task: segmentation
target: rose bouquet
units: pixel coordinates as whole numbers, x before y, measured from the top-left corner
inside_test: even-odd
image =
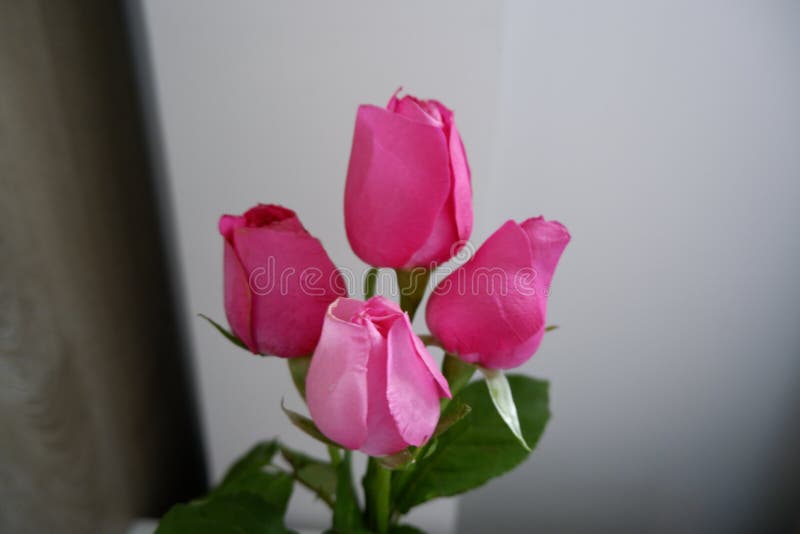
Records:
[[[372,267],[365,276],[364,300],[349,298],[345,281],[319,242],[306,230],[293,210],[276,205],[257,205],[240,216],[223,215],[218,223],[224,246],[224,301],[229,330],[208,319],[229,340],[253,354],[283,357],[310,416],[282,407],[292,423],[327,447],[327,458],[312,457],[275,440],[259,443],[237,461],[214,489],[202,499],[173,507],[160,522],[159,533],[290,532],[282,520],[295,483],[307,487],[332,509],[332,533],[413,533],[421,530],[402,523],[403,514],[426,501],[469,491],[521,464],[537,443],[549,418],[548,382],[503,371],[520,366],[536,352],[546,331],[547,300],[554,270],[571,236],[562,224],[539,217],[505,223],[462,265],[436,283],[424,312],[431,335],[416,335],[411,324],[437,266],[447,262],[466,245],[472,229],[472,199],[469,164],[451,110],[436,101],[394,94],[385,108],[367,105],[358,108],[345,190],[344,215],[347,237],[355,253]],[[395,269],[399,303],[374,293],[379,268]],[[351,464],[352,450],[369,456],[359,493]],[[440,366],[429,352],[431,345],[445,350]],[[482,379],[470,381],[478,370]]]

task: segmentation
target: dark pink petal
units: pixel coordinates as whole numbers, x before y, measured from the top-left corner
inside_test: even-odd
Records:
[[[549,290],[553,275],[560,258],[571,237],[565,226],[556,221],[547,221],[541,216],[524,221],[521,226],[529,238],[533,259],[533,266],[537,274],[535,282],[537,290],[545,297],[549,294]]]
[[[404,316],[404,313],[397,303],[381,295],[377,295],[372,297],[362,304],[363,317],[375,325],[379,332],[385,337],[395,321]]]
[[[330,439],[349,449],[360,449],[367,439],[367,409],[368,403],[367,366],[371,350],[369,331],[363,326],[341,320],[329,311],[326,317],[321,338],[312,358],[306,381],[306,398],[310,413],[318,428]],[[348,300],[343,298],[332,304],[331,309]]]
[[[348,298],[339,298],[334,306],[329,307],[327,313],[341,321],[348,322],[353,322],[358,313],[362,311],[364,307],[364,303],[360,300]]]
[[[430,104],[437,107],[444,122],[450,156],[452,179],[452,198],[453,210],[459,240],[466,241],[471,234],[473,223],[472,194],[471,185],[471,174],[462,140],[454,122],[454,115],[451,110],[438,101],[430,100]]]
[[[492,369],[512,369],[518,367],[530,359],[532,355],[536,353],[544,336],[545,330],[543,326],[540,330],[524,342],[518,345],[493,352],[489,360],[481,354],[468,354],[460,355],[461,359],[470,363],[476,363],[483,364],[483,360],[487,360],[490,364]]]
[[[518,287],[520,274],[531,269],[532,261],[530,245],[527,236],[520,226],[513,221],[508,221],[481,246],[472,259],[453,273],[434,291],[429,300],[426,315],[428,326],[448,351],[461,355],[476,355],[473,360],[492,368],[492,355],[506,352],[527,341],[543,326],[544,317],[536,295]]]
[[[425,243],[412,256],[403,267],[408,268],[443,263],[450,259],[460,248],[460,242],[452,207],[452,202],[448,201],[443,205],[442,210],[436,219],[432,230]]]
[[[235,231],[234,243],[246,273],[252,295],[252,325],[254,342],[259,352],[286,357],[305,355],[312,352],[319,338],[326,309],[337,297],[345,295],[344,282],[319,241],[306,233],[298,233],[276,230],[271,227],[255,228],[246,227]]]
[[[465,241],[469,239],[473,225],[473,214],[471,180],[470,171],[462,141],[454,123],[450,131],[449,143],[451,167],[453,176],[453,201],[455,220],[459,239]]]
[[[307,233],[294,211],[279,205],[269,204],[259,204],[248,210],[243,216],[248,227],[256,228],[269,227],[286,231],[291,231],[301,233]]]
[[[441,113],[439,111],[438,107],[427,103],[409,95],[399,99],[393,107],[393,111],[409,119],[441,128],[444,125]]]
[[[410,445],[419,446],[427,442],[432,435],[438,422],[440,411],[439,400],[442,386],[434,377],[428,365],[420,355],[419,350],[413,340],[414,335],[407,321],[398,320],[390,330],[387,341],[388,355],[387,382],[386,395],[390,410],[402,438]]]
[[[453,398],[447,381],[440,371],[439,367],[427,349],[422,341],[417,335],[413,333],[413,328],[407,315],[404,315],[402,320],[406,323],[406,328],[409,333],[417,353],[420,359],[425,365],[437,384],[439,389],[439,397]]]
[[[221,216],[218,224],[219,232],[227,241],[232,242],[234,231],[246,225],[244,217],[232,215],[224,215]]]
[[[367,419],[368,435],[367,439],[359,449],[364,453],[373,456],[383,456],[393,454],[406,448],[408,444],[402,437],[399,432],[394,418],[390,412],[386,394],[387,386],[387,343],[386,339],[372,322],[368,320],[364,322],[370,335],[371,347],[367,376],[368,390],[368,406]]]
[[[449,108],[437,100],[433,99],[426,100],[426,105],[430,108],[434,108],[438,117],[440,117],[447,131],[451,128],[454,122],[453,113]]]
[[[445,136],[441,128],[410,120],[393,112],[373,106],[360,106],[357,116],[345,192],[345,221],[348,238],[354,251],[362,260],[373,265],[389,267],[404,267],[416,251],[420,249],[432,233],[435,222],[450,194],[451,185],[449,152]]]
[[[233,332],[252,352],[257,353],[257,348],[253,341],[251,320],[252,306],[252,298],[246,274],[235,250],[229,241],[225,239],[224,246],[224,263],[223,267],[224,277],[224,301],[227,320]],[[222,226],[222,220],[219,225]]]
[[[398,95],[402,90],[402,85],[395,91],[387,104],[386,109],[390,111],[395,112],[397,108],[399,102]]]
[[[294,211],[279,205],[259,204],[247,210],[243,216],[246,222],[248,227],[258,227],[267,226],[273,223],[297,217]]]
[[[451,193],[437,219],[431,234],[421,249],[416,252],[408,262],[408,267],[445,262],[457,253],[471,234],[473,223],[472,194],[469,169],[462,141],[453,121],[453,112],[438,101],[430,100],[426,104],[437,111],[437,115],[444,121],[444,132],[448,139],[451,176]]]

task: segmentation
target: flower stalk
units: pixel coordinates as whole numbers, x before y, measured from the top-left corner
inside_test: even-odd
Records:
[[[409,319],[413,321],[416,312],[424,296],[429,278],[432,271],[429,269],[419,267],[410,270],[396,269],[397,280],[400,299],[400,305],[403,310],[408,313]]]
[[[378,534],[387,534],[390,522],[390,511],[391,479],[391,471],[376,464],[375,489],[374,499],[375,507],[375,527]]]

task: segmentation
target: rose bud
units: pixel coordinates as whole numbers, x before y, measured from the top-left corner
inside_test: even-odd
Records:
[[[446,351],[458,356],[465,361],[491,369],[506,369],[516,367],[528,360],[537,350],[544,334],[547,301],[551,280],[560,257],[571,236],[562,224],[538,217],[529,219],[520,224],[510,220],[489,237],[470,260],[445,279],[433,292],[427,305],[426,320],[433,335],[439,339]]]
[[[312,358],[306,381],[306,398],[310,413],[318,428],[330,439],[349,449],[359,450],[373,456],[383,456],[399,452],[410,445],[419,446],[427,442],[436,427],[440,412],[439,397],[451,398],[448,384],[420,339],[414,334],[407,315],[393,302],[380,295],[365,301],[342,298],[331,304],[326,315],[321,338]]]
[[[259,204],[240,216],[224,215],[219,220],[219,230],[224,238],[224,296],[227,319],[233,332],[253,353],[292,357],[307,355],[312,352],[319,338],[326,309],[330,303],[340,296],[346,295],[346,286],[343,278],[330,259],[319,241],[308,233],[292,210],[276,205]]]
[[[365,262],[375,266],[408,269],[447,261],[470,236],[473,222],[470,173],[462,142],[453,120],[453,112],[435,100],[420,100],[410,95],[399,99],[396,92],[385,109],[371,105],[360,105],[357,114],[345,191],[345,222],[348,239],[354,252]]]

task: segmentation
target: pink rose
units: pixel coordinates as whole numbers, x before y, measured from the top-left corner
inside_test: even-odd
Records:
[[[439,397],[451,397],[448,385],[425,346],[413,332],[407,315],[393,302],[379,295],[366,301],[342,298],[331,304],[326,315],[321,338],[312,358],[306,381],[306,400],[312,417],[320,430],[330,439],[349,449],[357,449],[374,457],[396,453],[410,445],[419,446],[427,442],[436,427],[440,411]]]
[[[312,352],[319,338],[326,309],[337,297],[346,295],[346,286],[343,278],[329,258],[321,243],[307,232],[293,211],[281,206],[259,204],[241,216],[223,215],[219,222],[219,229],[224,238],[224,294],[227,319],[235,335],[254,353],[291,357],[306,355]]]
[[[363,105],[358,108],[345,192],[345,222],[348,238],[355,253],[365,262],[379,267],[409,268],[447,261],[470,236],[473,217],[469,168],[461,139],[455,126],[452,111],[435,100],[423,101],[409,95],[398,99],[395,93],[385,109],[371,105]]]
[[[538,217],[529,219],[520,224],[513,221],[506,222],[479,248],[474,257],[444,280],[432,293],[427,307],[426,320],[433,335],[440,340],[446,350],[468,362],[492,369],[506,369],[516,367],[528,360],[536,351],[544,334],[547,300],[551,280],[560,257],[571,236],[562,224]]]

